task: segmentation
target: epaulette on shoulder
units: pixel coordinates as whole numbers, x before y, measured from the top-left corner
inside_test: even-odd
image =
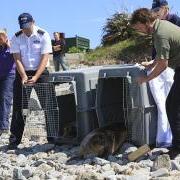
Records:
[[[16,33],[15,34],[16,38],[17,37],[23,33],[23,31],[21,30]]]
[[[45,33],[43,30],[38,29],[38,31],[37,32],[42,35]]]

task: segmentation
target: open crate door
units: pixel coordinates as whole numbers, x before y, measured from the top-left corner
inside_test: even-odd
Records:
[[[52,83],[36,83],[36,84],[29,86],[31,85],[24,85],[22,91],[22,108],[25,126],[25,135],[32,136],[41,136],[54,137],[58,137],[59,129],[59,110],[56,98],[54,86]]]

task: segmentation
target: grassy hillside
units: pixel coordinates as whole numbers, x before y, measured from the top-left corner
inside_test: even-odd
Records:
[[[103,65],[105,63],[121,63],[122,61],[125,63],[138,62],[145,61],[145,59],[150,59],[151,53],[150,37],[145,39],[141,37],[136,38],[138,39],[131,39],[125,40],[111,46],[101,47],[97,48],[91,52],[89,52],[86,56],[87,61],[90,63],[97,64],[95,63],[101,64],[102,61]]]

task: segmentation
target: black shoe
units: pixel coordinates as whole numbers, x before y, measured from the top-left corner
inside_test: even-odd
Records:
[[[13,150],[17,149],[19,144],[15,143],[9,143],[7,148],[9,149],[7,150]]]
[[[49,144],[56,144],[56,138],[54,137],[47,137],[47,140]]]
[[[178,148],[173,147],[169,148],[168,156],[169,155],[171,160],[175,159],[178,154],[179,156],[180,152],[180,149]]]

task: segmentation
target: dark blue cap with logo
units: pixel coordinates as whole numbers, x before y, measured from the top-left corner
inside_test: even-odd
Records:
[[[33,22],[34,21],[32,16],[28,13],[23,13],[19,15],[18,19],[20,27],[20,29],[29,28],[30,28],[31,24],[31,22]]]
[[[153,0],[152,6],[152,10],[159,8],[163,6],[167,6],[168,4],[169,3],[165,0]]]

